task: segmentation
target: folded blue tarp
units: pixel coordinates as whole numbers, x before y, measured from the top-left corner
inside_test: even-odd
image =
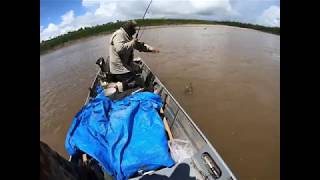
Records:
[[[167,140],[163,123],[157,111],[162,107],[162,101],[160,96],[149,92],[141,92],[127,97],[122,100],[112,102],[109,98],[105,96],[102,87],[98,86],[97,91],[98,95],[84,106],[77,114],[74,118],[66,138],[65,146],[69,154],[73,155],[80,150],[88,154],[97,160],[108,174],[120,179],[127,179],[138,171],[141,170],[147,171],[157,169],[164,166],[169,167],[173,166],[174,162],[171,157],[168,148]]]

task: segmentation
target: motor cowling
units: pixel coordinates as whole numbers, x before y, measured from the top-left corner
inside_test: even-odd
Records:
[[[107,58],[107,62],[105,61],[103,57],[100,57],[96,62],[96,64],[100,67],[101,71],[105,73],[110,74],[109,65],[109,57]]]

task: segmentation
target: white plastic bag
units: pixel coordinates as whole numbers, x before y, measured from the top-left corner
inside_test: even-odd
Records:
[[[193,155],[193,149],[191,144],[189,141],[178,139],[173,139],[173,140],[168,142],[171,155],[174,161],[178,163],[182,162],[187,159],[191,158]]]

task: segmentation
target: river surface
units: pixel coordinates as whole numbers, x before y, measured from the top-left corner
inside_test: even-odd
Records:
[[[141,40],[161,50],[160,54],[148,54],[136,52],[135,56],[141,56],[145,61],[172,93],[204,133],[238,178],[246,180],[269,180],[280,179],[280,36],[270,34],[248,29],[216,25],[187,25],[150,28],[144,31]],[[40,139],[62,155],[68,157],[64,147],[65,136],[73,118],[83,104],[97,68],[94,61],[101,56],[106,58],[110,35],[104,35],[80,41],[44,55],[40,56]],[[191,82],[193,93],[185,93],[185,89]]]

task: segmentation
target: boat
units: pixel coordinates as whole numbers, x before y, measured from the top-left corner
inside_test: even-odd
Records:
[[[187,177],[194,177],[190,179],[213,180],[235,180],[237,179],[217,151],[204,134],[171,93],[160,80],[151,70],[145,62],[141,58],[137,58],[134,60],[141,68],[141,76],[147,89],[139,88],[128,89],[128,90],[121,92],[117,90],[114,94],[110,95],[110,98],[114,100],[119,99],[140,91],[152,91],[160,95],[164,103],[164,104],[159,113],[163,120],[168,137],[168,142],[176,141],[178,143],[185,143],[187,150],[187,158],[180,162],[177,162],[172,168],[164,168],[153,171],[145,172],[138,172],[136,176],[129,178],[135,180],[154,176],[169,177],[169,179],[188,179]],[[96,96],[95,90],[98,85],[103,85],[103,83],[111,83],[110,73],[108,69],[109,56],[106,60],[101,56],[95,63],[100,67],[89,89],[90,90],[86,99],[85,104],[87,103]],[[69,161],[76,163],[83,163],[92,157],[83,153],[76,156],[70,156]]]

